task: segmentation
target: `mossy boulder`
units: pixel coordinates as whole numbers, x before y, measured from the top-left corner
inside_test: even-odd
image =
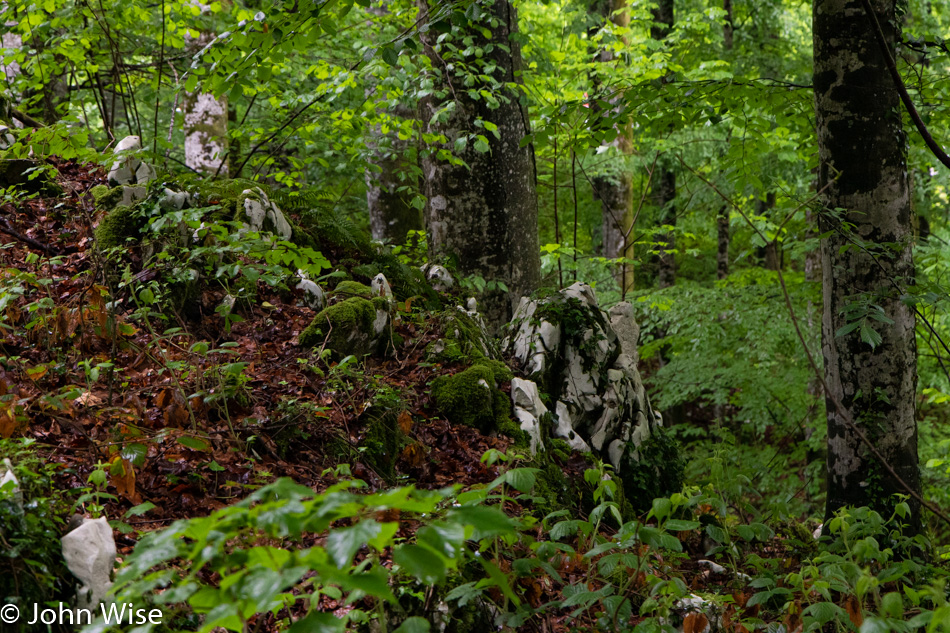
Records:
[[[142,225],[142,218],[132,207],[120,205],[108,212],[99,223],[94,232],[97,247],[102,250],[120,246],[124,246],[129,239],[138,239]]]
[[[334,295],[346,297],[360,297],[368,300],[373,298],[373,293],[370,287],[358,282],[349,280],[345,280],[339,282],[333,291]]]
[[[525,434],[511,418],[511,405],[509,397],[499,389],[499,383],[508,382],[513,378],[511,372],[503,363],[485,359],[462,371],[450,376],[441,376],[431,383],[431,393],[437,408],[450,422],[474,427],[483,433],[499,432],[515,439],[519,445],[527,445],[528,440]]]
[[[439,314],[438,318],[443,334],[441,338],[429,344],[426,350],[429,361],[446,362],[463,362],[470,363],[498,357],[498,351],[493,341],[486,331],[482,323],[475,317],[460,308],[453,308]]]
[[[40,161],[31,159],[8,158],[0,160],[0,187],[6,188],[15,186],[28,193],[34,193],[46,196],[58,196],[64,193],[63,189],[54,181],[47,170]]]
[[[326,348],[342,356],[352,355],[361,356],[376,352],[383,345],[389,331],[389,316],[385,299],[371,300],[360,297],[351,297],[343,301],[329,306],[316,315],[313,321],[299,336],[299,343],[305,347],[318,347],[326,343]]]

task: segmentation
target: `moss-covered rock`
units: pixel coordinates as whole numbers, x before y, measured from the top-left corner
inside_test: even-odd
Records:
[[[389,330],[389,317],[385,309],[379,309],[378,302],[359,297],[353,297],[327,307],[318,314],[307,328],[299,336],[299,343],[305,347],[314,347],[326,344],[327,348],[343,356],[350,355],[362,356],[377,351],[381,346]]]
[[[528,438],[511,417],[511,406],[509,397],[498,388],[498,383],[510,381],[513,375],[502,362],[484,359],[471,367],[451,376],[441,376],[432,382],[431,391],[433,399],[439,411],[452,423],[463,424],[476,428],[483,433],[499,432],[513,438],[521,445],[527,446]]]
[[[444,362],[448,363],[461,362],[471,363],[486,359],[495,358],[499,355],[496,346],[483,327],[476,319],[461,309],[454,308],[442,312],[438,317],[443,333],[443,337],[429,344],[426,350],[427,356],[430,361]]]
[[[97,248],[106,249],[125,245],[128,239],[138,239],[142,225],[142,219],[132,208],[125,206],[117,206],[105,215],[94,232]]]
[[[345,280],[338,283],[336,287],[333,291],[335,295],[347,297],[360,297],[366,299],[373,299],[373,294],[370,287],[358,282],[349,280]]]

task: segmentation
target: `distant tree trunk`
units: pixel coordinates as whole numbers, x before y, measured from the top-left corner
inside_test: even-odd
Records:
[[[506,88],[497,88],[498,106],[491,109],[483,98],[476,100],[469,96],[475,92],[465,86],[457,72],[449,72],[442,59],[446,53],[434,30],[422,34],[425,51],[435,71],[449,73],[441,76],[442,86],[456,102],[444,121],[432,119],[444,103],[430,97],[422,101],[422,119],[428,132],[445,135],[448,141],[444,148],[452,151],[457,139],[478,131],[474,124],[478,118],[498,126],[499,138],[486,130],[489,152],[479,152],[471,141],[457,154],[468,166],[453,165],[431,152],[422,159],[429,250],[431,259],[455,259],[461,275],[477,275],[490,282],[503,282],[510,292],[496,291],[483,294],[479,308],[493,330],[508,321],[521,297],[536,289],[540,280],[540,266],[535,163],[533,145],[520,146],[521,141],[529,132],[529,119],[517,91]],[[480,26],[488,29],[488,20],[495,20],[488,39],[477,28],[453,29],[454,37],[469,37],[485,51],[482,61],[495,65],[494,79],[508,83],[520,83],[521,60],[520,45],[511,36],[517,33],[517,14],[508,0],[478,0],[484,16]],[[430,1],[419,0],[424,17],[430,13]]]
[[[370,151],[367,162],[373,167],[366,170],[367,202],[373,239],[386,241],[392,244],[404,244],[410,231],[421,230],[425,227],[422,210],[412,206],[413,192],[419,185],[412,180],[417,168],[407,156],[410,146],[409,140],[401,140],[394,131],[384,134],[380,125],[374,125],[368,132],[367,144]],[[407,110],[393,112],[396,116],[407,118],[413,114]]]
[[[722,205],[716,217],[717,231],[717,279],[725,279],[729,274],[730,221],[730,209],[728,205]],[[723,0],[723,6],[725,13],[725,18],[723,28],[723,46],[726,53],[731,53],[734,43],[734,24],[732,0]]]
[[[200,92],[184,93],[182,101],[182,109],[184,113],[184,136],[185,164],[200,174],[211,176],[217,174],[224,177],[229,176],[228,159],[228,103],[226,95],[216,98],[213,94]],[[199,37],[191,42],[191,48],[196,52],[210,43],[215,35],[204,31]]]
[[[729,207],[725,205],[721,206],[717,215],[717,279],[725,279],[729,274],[730,221]]]
[[[820,218],[823,289],[823,337],[828,435],[826,518],[845,505],[871,505],[887,517],[894,505],[893,494],[908,492],[860,440],[852,425],[860,428],[901,480],[917,493],[921,492],[917,454],[915,313],[901,299],[899,289],[913,283],[912,232],[904,134],[902,129],[898,93],[887,70],[884,54],[876,43],[872,25],[859,0],[813,0],[814,84],[820,164],[818,185],[824,209]],[[893,56],[901,34],[895,3],[890,0],[871,0]],[[863,316],[857,300],[863,297],[881,308],[888,321],[868,320],[880,337],[874,346],[864,341],[872,335],[860,328],[847,332],[847,328]],[[920,528],[920,507],[912,497],[911,529]],[[884,246],[869,253],[864,244]]]
[[[759,249],[759,255],[762,259],[763,266],[769,270],[778,271],[782,269],[783,259],[783,253],[779,247],[778,239],[774,239]],[[765,216],[769,211],[775,207],[776,199],[776,194],[773,192],[767,192],[765,199],[759,199],[756,204],[756,211],[759,216]]]
[[[676,173],[661,160],[657,165],[652,184],[654,202],[659,212],[659,225],[676,226],[676,210],[674,201],[676,197]],[[657,239],[661,252],[658,258],[658,283],[661,288],[672,286],[675,282],[676,267],[675,252],[675,235],[670,232],[658,234]],[[662,41],[666,38],[674,24],[674,0],[659,0],[656,8],[652,10],[653,22],[651,29],[651,35],[654,39]]]
[[[659,211],[659,224],[666,226],[675,226],[676,220],[675,200],[676,196],[676,173],[670,169],[662,168],[658,165],[654,175],[652,196],[654,203]],[[674,286],[676,269],[675,256],[675,237],[673,232],[659,234],[656,239],[660,253],[658,257],[658,284],[660,288]]]
[[[633,176],[626,164],[622,164],[619,169],[611,169],[610,173],[595,176],[592,180],[593,195],[601,202],[603,229],[603,255],[612,259],[623,257],[632,260],[634,256],[634,246],[631,233],[634,213]],[[628,27],[630,20],[626,0],[596,0],[591,6],[593,13],[599,18],[623,28]],[[618,135],[611,145],[617,149],[621,162],[633,152],[632,127],[628,122],[616,126]],[[635,272],[632,263],[617,268],[615,276],[623,294],[633,289],[635,278]],[[597,59],[602,63],[614,62],[614,56],[609,50],[601,49],[597,54]],[[599,110],[595,102],[592,109]],[[600,82],[595,80],[595,86]]]

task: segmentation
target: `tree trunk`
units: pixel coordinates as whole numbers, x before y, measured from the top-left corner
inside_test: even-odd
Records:
[[[721,206],[717,215],[717,279],[725,279],[729,274],[730,221],[730,209],[728,205]],[[726,53],[731,53],[734,43],[734,24],[732,0],[723,0],[723,6],[725,13],[725,18],[723,28],[723,46]]]
[[[676,210],[674,202],[676,195],[676,173],[661,160],[657,164],[653,179],[653,198],[659,213],[658,219],[660,225],[676,226]],[[675,282],[676,263],[675,256],[675,235],[670,232],[658,234],[657,239],[660,244],[656,247],[661,251],[658,260],[658,284],[660,288],[672,286]],[[674,0],[659,0],[656,8],[652,10],[653,22],[650,35],[657,40],[664,40],[671,30],[674,23]]]
[[[676,220],[675,200],[676,196],[676,173],[670,169],[662,168],[657,165],[653,183],[653,195],[654,203],[659,211],[659,224],[663,226],[675,226]],[[656,239],[658,243],[656,248],[660,251],[658,258],[658,284],[660,288],[671,287],[675,282],[676,263],[675,258],[675,235],[671,232],[659,234]]]
[[[727,205],[721,206],[717,215],[717,279],[725,279],[729,274],[730,223],[729,210]]]
[[[632,230],[634,211],[633,178],[625,159],[633,152],[632,126],[628,123],[615,126],[618,133],[616,138],[610,145],[618,151],[619,169],[610,169],[610,173],[597,175],[592,180],[593,195],[601,202],[603,230],[603,253],[605,257],[613,259],[622,257],[633,260],[634,246],[632,239]],[[598,0],[591,4],[592,12],[599,18],[624,28],[629,26],[630,18],[626,0]],[[621,287],[621,296],[634,288],[635,272],[631,262],[617,268],[615,276]],[[597,52],[597,60],[604,64],[615,60],[613,54],[604,48]],[[595,76],[595,95],[599,83]],[[595,101],[594,110],[598,108]]]
[[[440,148],[455,152],[467,165],[453,164],[431,152],[422,158],[429,254],[432,260],[455,259],[460,275],[478,275],[488,282],[501,282],[508,287],[507,293],[497,287],[484,293],[480,302],[480,310],[493,330],[508,321],[521,297],[536,289],[540,280],[540,267],[535,163],[533,145],[520,146],[520,142],[529,132],[529,120],[517,91],[501,86],[493,88],[499,98],[496,107],[489,107],[484,98],[473,99],[483,80],[478,78],[471,89],[464,85],[458,68],[451,71],[441,57],[449,52],[437,40],[437,32],[430,30],[421,36],[434,72],[447,72],[436,85],[454,99],[454,108],[434,118],[444,104],[431,96],[420,103],[427,133],[445,135],[447,142]],[[520,84],[521,46],[511,36],[517,33],[517,14],[508,0],[480,0],[477,5],[482,8],[483,19],[480,24],[484,29],[494,20],[488,40],[478,28],[454,28],[449,37],[469,37],[485,51],[480,63],[495,64],[493,80]],[[456,139],[483,132],[474,125],[479,118],[498,127],[499,138],[487,130],[488,152],[479,152],[470,141],[460,150],[454,146]],[[420,7],[428,20],[429,2],[420,0]]]
[[[184,113],[184,136],[185,165],[201,174],[208,176],[219,175],[225,177],[229,176],[228,159],[228,106],[227,97],[223,95],[217,98],[211,93],[194,92],[185,94],[182,101],[182,109]],[[197,39],[191,41],[191,48],[196,51],[208,45],[214,37],[213,33],[203,32]]]
[[[422,210],[412,206],[413,191],[418,185],[413,179],[414,166],[406,155],[410,148],[410,141],[400,139],[394,130],[384,134],[380,125],[374,125],[368,131],[367,145],[369,149],[368,163],[371,167],[366,170],[367,202],[373,239],[399,245],[405,242],[410,231],[422,230],[424,226]],[[413,113],[396,111],[395,116],[408,117]]]
[[[824,209],[819,220],[821,232],[826,234],[821,247],[823,290],[823,338],[828,436],[826,519],[845,505],[871,505],[888,518],[896,500],[890,495],[908,492],[898,479],[920,493],[915,415],[916,359],[915,318],[912,309],[900,300],[900,288],[913,283],[914,270],[911,247],[911,217],[905,148],[898,95],[886,67],[884,54],[875,41],[872,24],[858,0],[814,0],[814,86],[820,162],[818,185]],[[888,0],[870,0],[885,31],[891,56],[900,37],[895,3]],[[846,330],[866,314],[859,308],[861,299],[881,307],[888,322],[867,320],[880,337],[874,346],[863,340],[874,335],[863,329]],[[859,427],[897,475],[892,475],[860,440],[854,429]],[[912,516],[905,519],[914,531],[920,527],[919,505],[911,498]]]

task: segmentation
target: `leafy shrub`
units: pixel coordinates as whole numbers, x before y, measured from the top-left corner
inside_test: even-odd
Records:
[[[31,447],[32,440],[0,440],[0,460],[9,458],[14,467],[14,473],[19,482],[23,501],[22,507],[11,490],[0,490],[0,603],[18,605],[22,614],[32,613],[33,605],[68,599],[72,589],[73,579],[62,558],[60,539],[68,506],[52,482],[54,466],[39,459]],[[36,624],[35,629],[26,624],[24,616],[17,625],[3,624],[3,630],[13,633],[47,630],[45,625]],[[6,470],[0,464],[0,471]]]

